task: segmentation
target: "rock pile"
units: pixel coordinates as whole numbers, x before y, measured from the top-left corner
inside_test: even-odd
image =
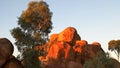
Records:
[[[88,61],[94,57],[98,55],[97,54],[100,52],[103,52],[104,53],[103,49],[101,47],[100,43],[96,42],[94,42],[91,44],[90,44],[85,40],[81,40],[81,38],[78,34],[75,28],[71,27],[67,27],[67,28],[58,34],[52,34],[50,37],[50,39],[48,43],[46,43],[45,51],[47,51],[46,57],[45,55],[44,57],[42,56],[39,57],[40,60],[43,64],[44,68],[83,68],[84,63],[87,61]]]

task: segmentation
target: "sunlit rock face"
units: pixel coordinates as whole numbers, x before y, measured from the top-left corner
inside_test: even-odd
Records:
[[[105,53],[101,47],[101,44],[98,42],[93,42],[89,44],[86,40],[81,40],[81,38],[77,32],[75,28],[71,27],[68,27],[62,31],[61,32],[57,34],[53,34],[50,36],[50,40],[46,43],[44,49],[47,53],[45,56],[39,56],[39,60],[41,61],[43,68],[83,68],[83,66],[85,63],[86,62],[92,60],[93,57],[98,56],[98,53],[101,52],[104,54],[105,54]]]
[[[14,59],[16,62],[13,63],[13,60],[10,59],[13,57],[12,54],[13,54],[13,50],[14,50],[14,48],[12,44],[7,38],[0,38],[0,68],[22,68],[22,67],[19,67],[19,65],[21,65],[22,66],[21,63],[18,60],[14,58]],[[18,67],[13,67],[13,64],[14,66],[16,65],[16,66],[18,66]],[[20,64],[16,65],[18,61],[18,63],[20,63]],[[6,63],[7,63],[7,64]],[[6,66],[7,65],[7,66]]]
[[[66,42],[72,44],[70,45],[74,45],[76,41],[77,40],[81,40],[80,36],[78,35],[76,29],[72,27],[67,27],[66,29],[59,33],[57,40],[58,41]]]
[[[53,42],[57,40],[59,34],[52,34],[50,37],[50,41],[48,42]]]
[[[80,53],[82,52],[82,47],[89,44],[88,43],[86,40],[77,40],[75,45],[73,47],[74,51]]]
[[[69,44],[61,42],[55,42],[50,48],[50,49],[47,56],[48,58],[61,59],[59,58],[64,59],[68,58],[70,51],[71,48]]]
[[[98,42],[92,42],[92,45],[99,46],[101,47],[101,44]]]

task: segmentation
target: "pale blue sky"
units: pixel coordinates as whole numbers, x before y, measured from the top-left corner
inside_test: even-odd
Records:
[[[107,44],[110,40],[115,39],[120,39],[120,0],[45,0],[49,5],[50,10],[53,12],[52,23],[53,21],[53,27],[54,27],[51,33],[58,33],[65,28],[69,26],[75,27],[77,30],[82,39],[87,40],[89,44],[90,43],[93,43],[91,42],[97,41],[101,43],[102,47],[105,51],[109,51],[106,49],[108,48],[108,44]],[[7,37],[14,45],[14,40],[11,35],[10,32],[10,30],[17,26],[17,21],[18,21],[17,17],[18,17],[21,15],[22,11],[26,9],[27,7],[28,2],[33,0],[1,0],[0,5],[0,37]],[[17,53],[15,49],[14,55],[15,54]],[[114,55],[113,53],[112,55]]]

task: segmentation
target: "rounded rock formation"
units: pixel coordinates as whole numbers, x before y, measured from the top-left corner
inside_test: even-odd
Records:
[[[75,44],[76,40],[81,40],[80,36],[78,35],[76,29],[72,27],[67,27],[66,29],[59,33],[57,41],[60,41],[69,43],[73,45]]]

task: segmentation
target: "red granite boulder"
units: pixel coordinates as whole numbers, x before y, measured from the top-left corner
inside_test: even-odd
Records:
[[[59,33],[59,35],[57,41],[60,41],[69,43],[73,45],[75,44],[76,40],[81,40],[81,39],[77,32],[75,28],[71,27],[67,27],[66,29]]]

